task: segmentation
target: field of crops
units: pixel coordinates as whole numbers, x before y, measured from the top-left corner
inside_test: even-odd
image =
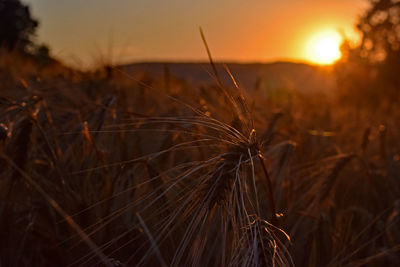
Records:
[[[215,81],[213,85],[197,88],[168,74],[167,68],[162,78],[124,73],[116,67],[100,68],[97,72],[85,73],[68,69],[55,63],[44,67],[16,55],[2,53],[0,71],[0,248],[0,266],[304,266],[395,266],[399,264],[400,175],[399,112],[393,105],[365,106],[353,105],[334,97],[313,96],[282,90],[277,94],[254,88],[236,88],[235,76],[230,83],[220,83],[215,73],[211,74]]]

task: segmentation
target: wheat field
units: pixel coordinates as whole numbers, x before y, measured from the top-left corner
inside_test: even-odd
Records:
[[[400,264],[399,243],[400,182],[399,110],[389,104],[376,107],[358,106],[344,102],[338,97],[310,96],[287,90],[277,95],[254,88],[240,88],[233,73],[231,82],[222,84],[210,63],[210,74],[215,80],[214,84],[198,89],[166,72],[162,78],[124,73],[117,67],[99,67],[97,71],[81,72],[55,64],[43,68],[12,53],[3,53],[1,58],[0,113],[0,266],[396,266]]]

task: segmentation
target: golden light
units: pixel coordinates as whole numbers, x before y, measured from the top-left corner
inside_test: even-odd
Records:
[[[327,30],[318,33],[312,36],[307,44],[306,49],[306,56],[308,60],[314,63],[322,65],[327,65],[332,64],[336,61],[341,58],[340,46],[343,40],[342,36],[338,32],[331,30]]]

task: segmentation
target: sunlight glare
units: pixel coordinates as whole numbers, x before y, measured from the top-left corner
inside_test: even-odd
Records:
[[[334,31],[324,31],[318,33],[311,37],[307,45],[306,51],[307,59],[315,63],[322,65],[327,65],[332,64],[339,59],[340,59],[341,55],[340,46],[343,40],[342,36],[338,32]]]

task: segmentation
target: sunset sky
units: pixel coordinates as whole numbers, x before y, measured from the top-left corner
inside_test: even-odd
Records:
[[[318,42],[323,49],[340,31],[355,39],[354,25],[358,17],[367,6],[367,0],[253,0],[249,1],[241,0],[142,0],[70,0],[66,1],[56,0],[23,0],[31,6],[33,15],[41,21],[37,39],[49,45],[54,55],[72,64],[90,65],[103,56],[114,62],[147,61],[151,60],[164,61],[168,60],[179,61],[206,60],[206,55],[199,32],[199,25],[203,28],[211,50],[215,59],[244,62],[252,61],[263,62],[279,60],[313,61],[311,53],[323,53],[313,43]]]

